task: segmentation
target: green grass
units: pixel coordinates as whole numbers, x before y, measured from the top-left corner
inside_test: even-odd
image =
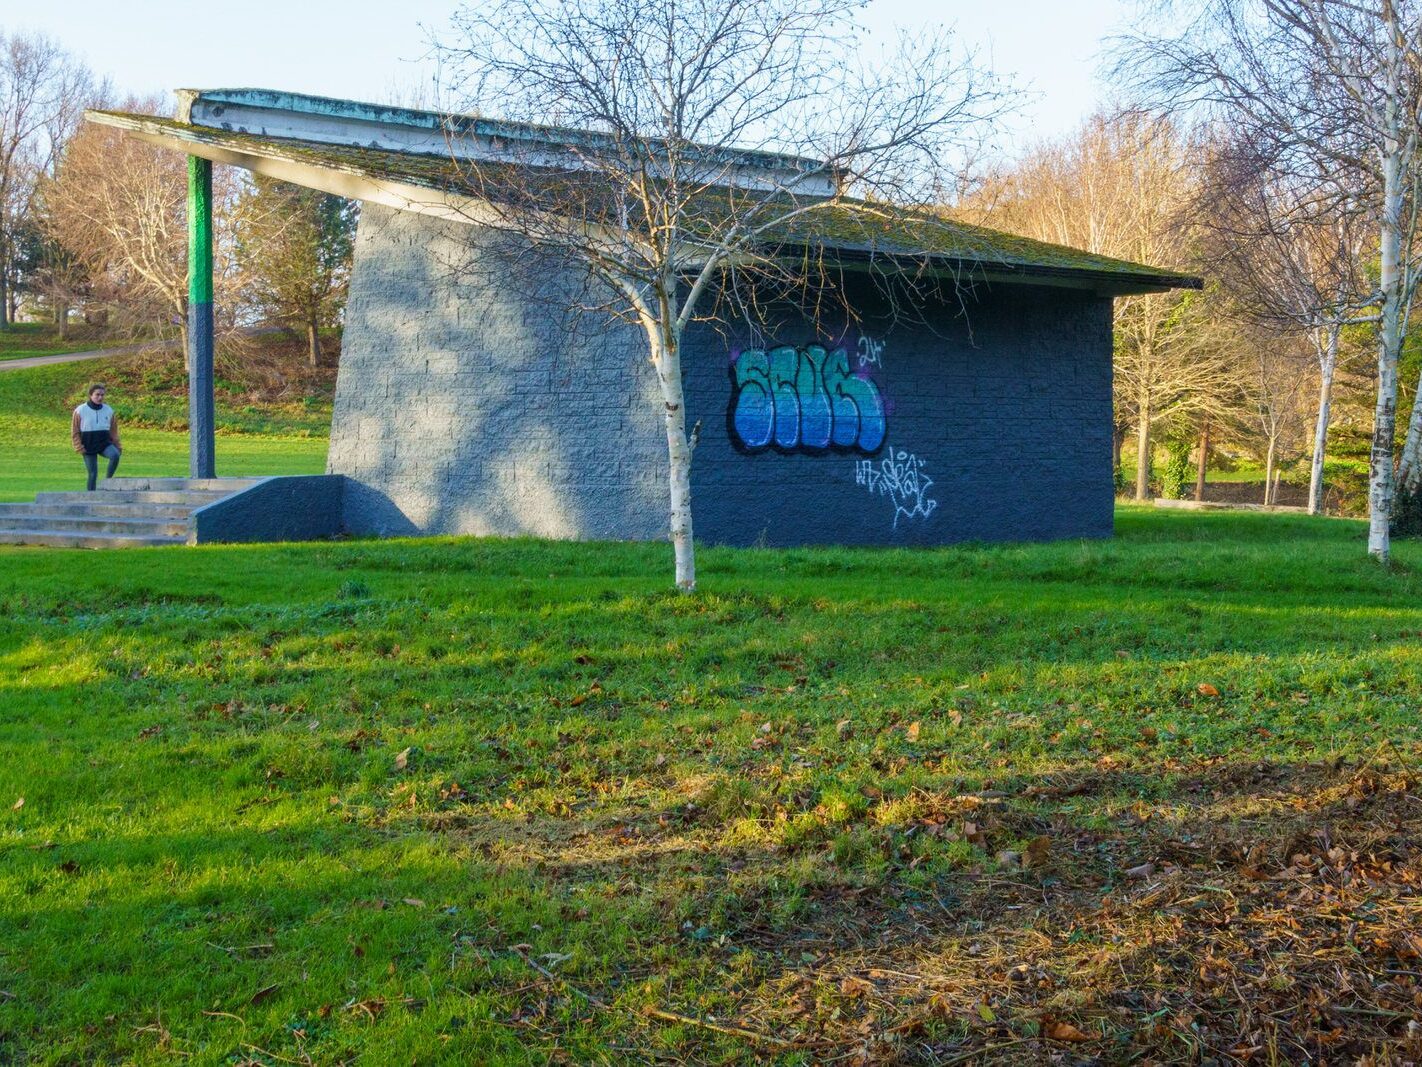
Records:
[[[82,400],[88,383],[99,379],[111,383],[110,401],[119,413],[124,456],[119,474],[127,476],[181,476],[189,471],[184,401],[172,395],[172,375],[181,373],[181,362],[170,361],[124,361],[66,364],[0,373],[0,501],[31,500],[36,492],[83,488],[84,467],[70,445],[70,412]],[[219,392],[217,457],[219,475],[307,474],[324,472],[330,404],[296,404],[277,408],[236,403]]]
[[[0,329],[0,362],[31,357],[89,351],[105,346],[106,342],[87,336],[75,336],[62,340],[58,338],[52,325],[35,323],[17,323]]]
[[[1220,1058],[1255,1031],[1278,1041],[1279,1060],[1388,1049],[1410,991],[1327,1038],[1329,1008],[1290,1009],[1376,956],[1386,922],[1416,920],[1416,897],[1387,896],[1417,855],[1415,796],[1382,788],[1332,808],[1333,779],[1377,781],[1415,763],[1422,739],[1422,545],[1402,543],[1392,572],[1367,563],[1358,524],[1282,516],[1168,514],[1125,508],[1116,541],[930,550],[703,550],[699,594],[671,594],[667,546],[452,539],[86,553],[0,549],[0,1063],[499,1063],[892,1059],[933,1063],[956,1054],[1039,1063],[1054,1019],[1074,1019],[1106,1060]],[[1391,857],[1355,905],[1325,872],[1289,881],[1320,819],[1353,860],[1375,848],[1352,824],[1395,796],[1397,811],[1376,824]],[[1328,928],[1311,941],[1308,901],[1323,899]],[[1354,973],[1352,998],[1386,996]],[[1332,949],[1350,920],[1361,949]],[[1004,854],[1048,855],[1025,871]],[[1124,874],[1147,860],[1164,874]]]

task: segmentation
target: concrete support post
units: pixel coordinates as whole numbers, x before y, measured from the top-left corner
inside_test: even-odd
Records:
[[[210,161],[189,155],[188,184],[189,281],[188,332],[190,474],[193,478],[215,478],[215,437],[212,280],[213,275],[212,224],[212,165]]]

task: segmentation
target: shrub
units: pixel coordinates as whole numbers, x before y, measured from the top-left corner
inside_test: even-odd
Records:
[[[1391,534],[1397,537],[1422,537],[1422,490],[1409,493],[1399,488],[1391,520]]]
[[[1166,441],[1167,458],[1161,473],[1161,495],[1168,499],[1182,499],[1185,495],[1184,491],[1191,478],[1192,468],[1190,459],[1191,441],[1182,439]]]

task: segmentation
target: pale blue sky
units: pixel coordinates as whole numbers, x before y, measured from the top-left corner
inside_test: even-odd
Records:
[[[39,29],[57,38],[124,89],[140,94],[182,87],[201,88],[255,86],[354,98],[386,98],[421,81],[421,58],[427,50],[427,28],[443,27],[454,4],[450,0],[244,0],[236,5],[151,0],[0,0],[0,29]],[[864,19],[876,36],[888,35],[895,26],[953,25],[964,42],[982,49],[999,71],[1013,75],[1031,94],[1012,132],[1017,143],[1068,131],[1100,101],[1105,88],[1095,79],[1102,38],[1120,29],[1129,11],[1128,0],[937,0],[874,0]]]

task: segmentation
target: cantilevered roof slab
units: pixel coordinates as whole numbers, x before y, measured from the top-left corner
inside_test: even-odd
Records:
[[[605,135],[257,90],[215,90],[202,93],[183,91],[178,119],[111,111],[86,111],[88,120],[116,128],[149,143],[337,195],[469,224],[497,223],[500,189],[515,189],[535,199],[546,188],[550,203],[567,202],[555,193],[577,183],[580,197],[590,203],[607,194],[594,171],[577,162],[591,152],[608,150]],[[733,218],[730,200],[774,191],[795,205],[812,208],[763,238],[763,249],[825,253],[848,265],[872,259],[929,262],[967,278],[1076,287],[1113,295],[1201,287],[1201,279],[966,224],[929,211],[899,211],[843,197],[830,204],[837,178],[814,160],[754,151],[732,153],[707,149],[700,163],[722,180],[709,186],[695,215],[712,239],[720,221]]]

